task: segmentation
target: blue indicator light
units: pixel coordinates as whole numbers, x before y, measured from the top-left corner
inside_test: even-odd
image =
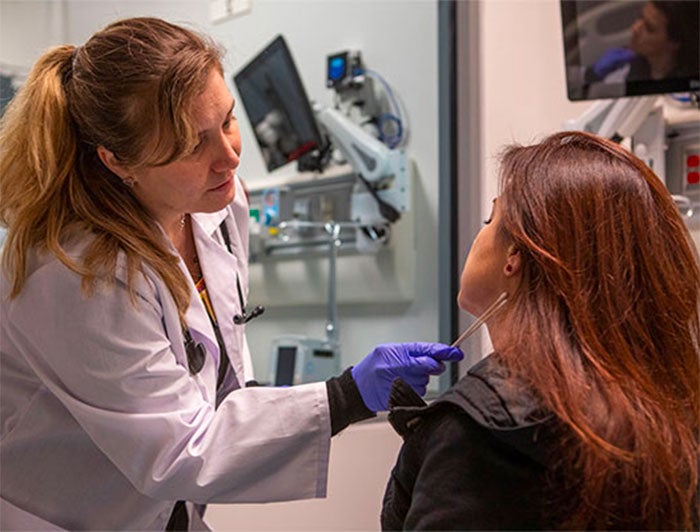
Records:
[[[345,59],[342,57],[335,57],[329,60],[329,73],[328,71],[329,78],[336,81],[342,79],[345,75],[346,70]]]

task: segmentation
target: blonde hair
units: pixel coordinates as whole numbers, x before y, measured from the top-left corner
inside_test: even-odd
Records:
[[[105,146],[126,166],[136,167],[165,165],[190,152],[198,138],[190,117],[192,101],[201,93],[212,67],[222,73],[221,50],[209,40],[189,30],[155,18],[131,18],[110,24],[78,48],[68,45],[51,48],[35,64],[27,80],[8,107],[0,123],[0,221],[8,230],[1,263],[12,284],[10,298],[19,295],[26,281],[28,256],[31,249],[47,250],[82,277],[83,290],[90,295],[98,279],[114,283],[118,253],[126,255],[128,289],[133,297],[134,275],[150,266],[163,280],[174,298],[182,320],[190,298],[189,285],[162,230],[119,178],[103,165],[96,152],[98,146]],[[64,249],[65,239],[79,231],[94,236],[79,261],[69,258]]]

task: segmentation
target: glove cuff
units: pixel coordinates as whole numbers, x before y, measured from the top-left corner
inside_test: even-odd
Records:
[[[361,396],[356,383],[352,376],[351,368],[347,368],[339,377],[334,377],[326,381],[326,387],[328,395],[331,425],[331,435],[335,435],[352,423],[376,416],[376,413],[367,408]]]

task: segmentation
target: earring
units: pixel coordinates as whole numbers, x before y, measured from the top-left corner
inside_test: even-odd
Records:
[[[507,273],[512,273],[513,269],[512,265],[508,264],[505,268]]]
[[[128,188],[132,189],[136,183],[136,182],[133,178],[129,177],[123,179],[123,184]]]

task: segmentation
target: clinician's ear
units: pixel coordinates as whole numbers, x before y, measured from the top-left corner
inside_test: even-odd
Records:
[[[505,266],[503,270],[506,277],[511,277],[520,273],[522,266],[522,257],[520,251],[514,246],[516,245],[511,244],[508,249],[508,253]]]
[[[97,153],[101,161],[106,167],[120,178],[126,183],[131,181],[133,187],[133,180],[130,176],[128,171],[125,166],[122,165],[114,153],[100,144],[97,148]]]

